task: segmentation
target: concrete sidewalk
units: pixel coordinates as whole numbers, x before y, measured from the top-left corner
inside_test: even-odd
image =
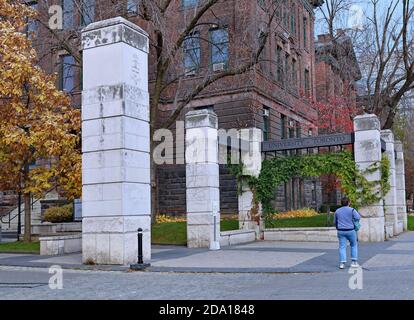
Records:
[[[333,272],[337,271],[338,259],[337,243],[310,243],[261,241],[238,246],[226,247],[218,251],[210,251],[206,249],[189,249],[185,247],[173,246],[153,246],[151,266],[147,271],[160,272],[224,273],[228,272],[235,273],[312,273]],[[405,270],[414,269],[414,232],[408,232],[387,242],[381,243],[360,243],[360,263],[365,270]],[[49,267],[53,265],[59,265],[64,268],[70,269],[93,270],[122,271],[128,270],[130,266],[87,266],[81,264],[81,254],[75,254],[52,257],[24,254],[0,254],[0,266],[41,267]]]

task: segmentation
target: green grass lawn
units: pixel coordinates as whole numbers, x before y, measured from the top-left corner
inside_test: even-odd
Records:
[[[159,244],[186,245],[186,222],[168,222],[152,225],[152,244]],[[266,228],[294,228],[317,227],[326,227],[327,219],[326,215],[321,215],[309,218],[302,218],[288,219],[274,220],[272,224],[266,224]],[[20,241],[21,242],[0,243],[0,253],[8,253],[12,252],[21,253],[40,253],[40,242],[33,242],[29,243]],[[221,231],[238,230],[238,221],[226,219],[221,221]],[[414,231],[414,216],[408,216],[408,226],[409,230]]]
[[[186,226],[186,222],[166,222],[152,225],[151,235],[153,244],[163,244],[182,245],[186,245],[187,241]],[[238,230],[238,220],[221,220],[221,231]]]
[[[38,242],[26,242],[20,241],[18,242],[17,242],[0,243],[0,253],[33,253],[38,254],[40,251],[40,243]]]
[[[327,224],[327,214],[322,214],[314,217],[302,218],[286,219],[274,220],[270,223],[266,223],[266,228],[301,228],[322,227],[333,227],[333,213],[331,216],[330,222],[331,223]]]
[[[186,245],[186,222],[163,222],[165,223],[160,223],[152,225],[151,230],[151,239],[153,244],[165,244]]]
[[[408,230],[413,231],[414,231],[414,216],[408,216]]]
[[[152,244],[163,244],[186,245],[186,222],[167,222],[153,225],[152,228]],[[266,225],[267,228],[293,228],[316,227],[327,227],[327,215],[321,215],[316,217],[306,218],[284,219],[276,220],[271,224]],[[238,221],[236,220],[225,219],[221,221],[221,231],[238,230]]]

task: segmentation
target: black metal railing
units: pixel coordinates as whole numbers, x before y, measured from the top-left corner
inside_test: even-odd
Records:
[[[19,217],[22,212],[21,207],[21,202],[19,199],[19,203],[12,209],[7,214],[0,218],[0,222],[3,224],[7,224],[10,229],[12,221]],[[34,204],[35,204],[44,198],[33,199],[35,198],[32,195],[31,197],[31,208],[33,211]],[[56,189],[56,186],[53,186],[53,187],[46,191],[45,195],[49,194],[51,192]],[[14,210],[18,209],[16,214],[12,216],[13,211],[16,211]],[[9,218],[7,219],[5,221],[5,218]]]

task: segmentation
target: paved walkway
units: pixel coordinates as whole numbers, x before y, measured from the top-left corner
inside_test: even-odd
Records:
[[[230,247],[226,247],[219,251],[210,251],[206,249],[189,249],[185,247],[171,246],[153,246],[153,257],[149,271],[160,272],[210,272],[214,273],[221,272],[244,273],[314,273],[333,272],[337,271],[338,254],[337,249],[337,243],[324,243],[272,242],[265,241]],[[360,243],[360,262],[365,270],[414,270],[414,232],[410,232],[383,243]],[[81,264],[81,254],[75,254],[52,257],[24,254],[0,254],[0,266],[43,267],[48,267],[52,265],[59,265],[67,269],[83,269],[121,271],[127,270],[129,266],[86,266]]]

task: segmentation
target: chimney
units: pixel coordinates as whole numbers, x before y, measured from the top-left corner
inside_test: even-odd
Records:
[[[336,37],[338,38],[344,36],[346,36],[346,31],[342,29],[337,29],[336,32]]]
[[[320,34],[322,35],[318,35],[318,42],[327,43],[325,42],[330,42],[332,40],[332,36],[329,34]]]

